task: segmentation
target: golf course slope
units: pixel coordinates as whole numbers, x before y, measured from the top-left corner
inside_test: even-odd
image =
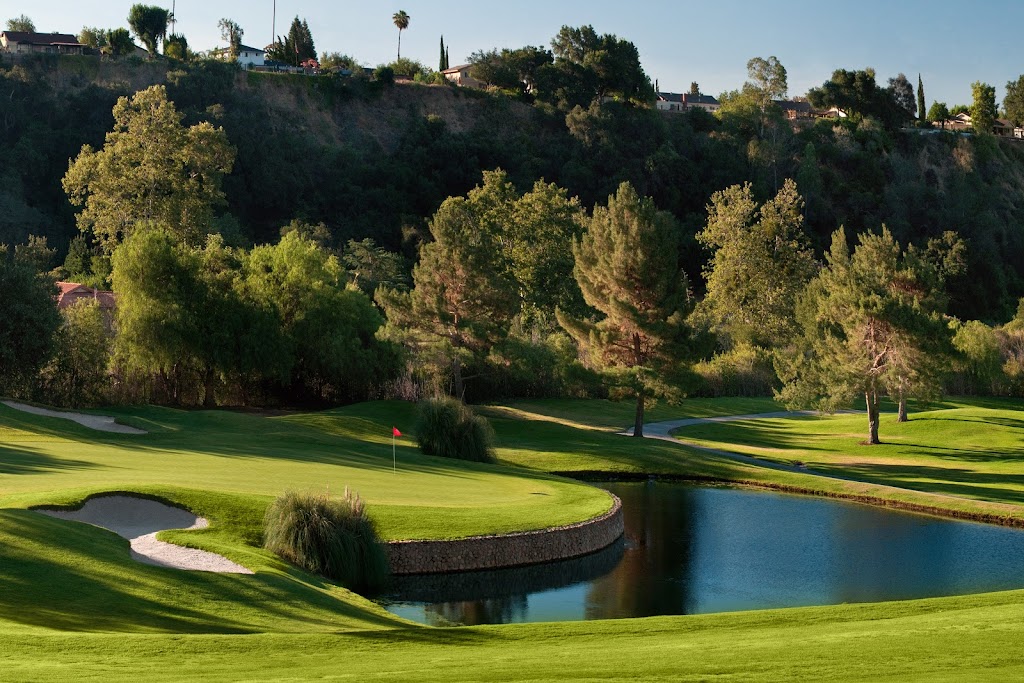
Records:
[[[632,439],[615,434],[629,423],[630,406],[598,401],[533,401],[486,408],[497,436],[500,465],[477,465],[421,456],[408,437],[398,440],[392,461],[391,427],[412,432],[412,405],[392,402],[362,404],[331,411],[270,417],[223,412],[186,412],[150,407],[102,411],[146,435],[100,433],[66,420],[0,408],[0,677],[6,680],[309,680],[315,678],[418,681],[543,680],[1008,680],[1024,676],[1024,591],[897,602],[695,616],[444,629],[406,623],[369,600],[289,565],[260,548],[263,511],[285,489],[339,492],[347,485],[361,493],[384,539],[447,539],[548,528],[598,517],[611,509],[611,498],[597,489],[553,475],[658,476],[736,481],[836,496],[868,492],[883,499],[929,500],[953,513],[977,510],[1019,517],[1024,487],[1024,441],[1016,403],[949,402],[915,414],[905,426],[884,415],[881,448],[859,446],[860,416],[810,417],[752,424],[735,422],[689,427],[686,438],[702,445],[850,476],[855,482],[760,467],[676,443]],[[215,553],[255,572],[249,575],[184,570],[138,563],[131,556],[129,540],[100,527],[44,516],[30,507],[78,507],[93,495],[116,492],[160,500],[209,520],[208,528],[159,531],[158,540]],[[651,411],[651,421],[779,410],[769,401],[691,401],[679,409],[661,405]]]

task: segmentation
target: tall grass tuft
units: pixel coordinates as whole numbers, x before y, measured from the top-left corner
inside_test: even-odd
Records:
[[[265,516],[264,547],[285,559],[309,571],[333,580],[352,590],[371,593],[384,587],[388,574],[388,562],[372,521],[367,514],[363,501],[346,487],[344,497],[331,499],[326,495],[307,493],[287,492],[275,500],[268,509]]]
[[[485,418],[475,415],[472,410],[457,400],[445,397],[425,400],[419,404],[417,431],[419,448],[425,454],[478,462],[494,462],[493,431]]]

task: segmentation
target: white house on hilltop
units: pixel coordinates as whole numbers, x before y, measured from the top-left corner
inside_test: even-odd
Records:
[[[239,51],[237,61],[240,66],[247,69],[256,66],[264,66],[266,52],[261,49],[249,46],[243,44],[239,46]],[[231,53],[229,48],[218,48],[210,52],[215,58],[227,61],[231,61]]]
[[[713,96],[661,92],[657,92],[656,106],[659,111],[681,113],[691,108],[699,108],[712,113],[720,108],[720,103]]]

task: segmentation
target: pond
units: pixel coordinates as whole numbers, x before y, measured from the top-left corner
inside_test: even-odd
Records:
[[[1024,587],[1024,530],[930,517],[826,499],[729,488],[713,488],[654,482],[604,484],[623,501],[625,537],[602,552],[573,560],[499,571],[397,577],[383,602],[392,613],[426,624],[480,624],[621,618],[894,600],[985,592]]]

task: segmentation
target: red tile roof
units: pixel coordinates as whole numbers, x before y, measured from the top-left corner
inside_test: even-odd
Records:
[[[116,297],[113,292],[101,290],[77,283],[67,282],[56,282],[59,292],[57,299],[57,303],[59,310],[69,307],[79,300],[94,300],[98,302],[101,309],[110,310],[116,308]]]

